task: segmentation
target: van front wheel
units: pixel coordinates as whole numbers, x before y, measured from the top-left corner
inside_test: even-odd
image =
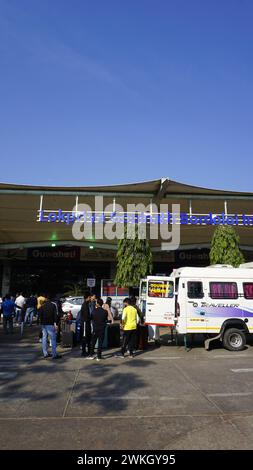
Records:
[[[235,328],[230,328],[225,331],[223,338],[223,345],[227,350],[234,351],[240,351],[244,349],[246,344],[246,339],[245,335],[243,331]]]

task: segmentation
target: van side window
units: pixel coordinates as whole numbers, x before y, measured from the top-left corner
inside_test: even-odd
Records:
[[[171,281],[149,281],[148,284],[148,297],[165,298],[173,298],[174,292],[174,283]]]
[[[249,282],[245,283],[243,283],[244,298],[245,297],[247,299],[253,299],[253,283]]]
[[[213,299],[237,299],[238,297],[237,283],[235,282],[211,282],[209,283],[210,289],[210,297]]]
[[[203,291],[203,287],[202,282],[196,281],[188,281],[187,284],[188,298],[191,298],[195,299],[199,298],[203,298],[204,294]]]

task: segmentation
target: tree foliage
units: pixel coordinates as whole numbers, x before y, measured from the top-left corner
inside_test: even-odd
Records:
[[[65,291],[64,294],[65,297],[71,297],[82,296],[84,292],[85,288],[85,286],[81,284],[71,283],[64,286]]]
[[[124,238],[119,240],[117,253],[116,257],[117,261],[117,269],[114,283],[120,287],[134,287],[139,285],[140,279],[151,273],[152,269],[152,255],[149,241],[147,238],[143,239],[138,239],[138,227],[136,224],[135,231],[135,237],[131,239],[127,239],[127,227],[125,227]]]
[[[212,238],[211,244],[210,257],[210,264],[230,264],[235,267],[237,267],[244,262],[244,257],[239,248],[240,239],[234,228],[230,226],[217,226]]]

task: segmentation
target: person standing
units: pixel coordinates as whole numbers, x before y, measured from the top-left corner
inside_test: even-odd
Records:
[[[37,324],[39,324],[40,313],[40,309],[46,300],[46,298],[44,294],[42,294],[37,297]]]
[[[61,339],[61,321],[64,314],[63,310],[62,309],[62,304],[60,300],[61,299],[56,299],[55,302],[57,309],[57,327],[56,342],[59,343],[60,343]]]
[[[95,345],[98,339],[97,360],[99,362],[102,358],[102,347],[104,339],[106,326],[108,317],[108,313],[103,307],[102,309],[103,303],[103,299],[97,299],[96,306],[92,314],[92,324],[93,328],[91,346],[91,353],[88,359],[95,359],[94,352]]]
[[[91,348],[91,338],[92,332],[91,327],[91,323],[90,300],[90,293],[87,291],[84,295],[84,301],[81,307],[80,314],[81,333],[82,341],[82,356],[90,356]]]
[[[1,322],[2,308],[3,299],[2,298],[0,294],[0,324]]]
[[[4,301],[2,302],[3,322],[3,326],[5,334],[12,333],[13,333],[13,318],[15,314],[15,304],[13,300],[11,300],[11,296],[8,293],[5,297]]]
[[[57,312],[56,305],[47,298],[47,299],[40,308],[40,321],[42,328],[42,350],[44,358],[52,356],[52,359],[58,359],[63,357],[57,354],[56,343],[57,319]],[[47,343],[48,335],[51,341],[52,351],[52,355],[48,353],[47,348]]]
[[[15,300],[16,310],[16,323],[20,324],[21,326],[22,320],[22,319],[25,303],[26,302],[25,297],[24,297],[22,292],[19,294],[18,294]]]
[[[125,306],[123,310],[122,318],[121,322],[121,326],[123,329],[123,342],[120,354],[117,354],[117,357],[125,358],[125,353],[128,347],[131,359],[133,356],[133,352],[135,345],[136,339],[137,326],[139,319],[136,308],[131,304],[131,300],[127,297],[123,302]]]
[[[112,299],[111,297],[107,297],[107,298],[104,304],[103,303],[103,307],[108,313],[108,317],[111,316],[112,320],[113,323],[113,318],[114,318],[112,313],[112,309],[111,302],[112,304]]]
[[[37,297],[37,325],[41,324],[40,323],[40,310],[42,306],[45,302],[47,300],[45,294],[42,294]],[[41,331],[39,333],[39,342],[42,342],[42,328]]]
[[[130,298],[131,304],[137,311],[138,316],[140,320],[140,323],[143,324],[144,322],[144,315],[141,310],[137,304],[136,298],[135,296],[131,296]]]
[[[130,296],[131,304],[137,311],[138,317],[139,317],[139,321],[137,325],[137,328],[135,340],[135,348],[133,349],[146,349],[148,342],[148,327],[144,325],[145,321],[143,313],[139,307],[136,302],[136,297],[134,296]]]
[[[91,294],[90,297],[89,307],[91,316],[92,316],[92,313],[93,311],[96,307],[96,301],[97,299],[95,294]]]
[[[36,313],[37,301],[36,297],[32,294],[31,294],[26,301],[26,308],[25,319],[25,323],[29,321],[30,326],[32,326],[33,321],[33,317],[35,314]]]

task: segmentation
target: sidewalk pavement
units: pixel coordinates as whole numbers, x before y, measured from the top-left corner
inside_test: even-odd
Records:
[[[253,348],[249,347],[241,353],[231,353],[220,348],[207,352],[199,343],[188,353],[180,346],[165,343],[158,349],[150,346],[146,352],[138,352],[134,359],[118,359],[114,357],[115,350],[104,351],[105,359],[100,362],[86,360],[80,356],[80,348],[58,350],[64,356],[58,361],[42,358],[41,345],[38,341],[39,328],[35,325],[24,329],[24,336],[20,339],[20,333],[16,328],[13,335],[4,336],[1,325],[0,332],[0,449],[144,449],[148,450],[205,449],[253,449]],[[237,374],[232,370],[248,370]]]

